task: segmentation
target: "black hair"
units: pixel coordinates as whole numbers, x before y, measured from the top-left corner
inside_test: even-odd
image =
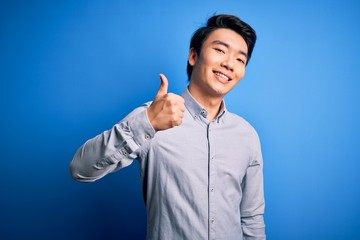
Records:
[[[224,14],[216,15],[209,18],[206,25],[202,27],[195,31],[191,39],[190,45],[190,49],[193,48],[199,56],[203,44],[211,33],[216,30],[222,28],[229,29],[234,31],[243,37],[246,43],[248,48],[246,65],[247,65],[251,57],[256,40],[256,33],[254,29],[250,25],[246,23],[236,16]],[[188,61],[187,66],[187,70],[188,80],[190,80],[193,68]]]

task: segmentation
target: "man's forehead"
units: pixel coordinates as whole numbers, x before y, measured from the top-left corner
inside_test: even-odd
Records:
[[[205,42],[210,45],[215,44],[220,44],[225,46],[229,48],[233,48],[235,50],[247,53],[247,45],[243,37],[238,33],[230,29],[222,28],[214,30],[211,34],[210,34]]]

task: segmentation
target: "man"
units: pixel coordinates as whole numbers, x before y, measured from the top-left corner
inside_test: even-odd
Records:
[[[76,153],[70,165],[70,170],[74,179],[86,182],[94,181],[108,174],[131,164],[135,159],[139,161],[141,179],[148,218],[147,239],[265,239],[264,222],[263,217],[264,211],[263,178],[262,170],[263,164],[259,140],[256,131],[242,118],[227,111],[223,98],[243,77],[256,40],[256,33],[249,25],[232,15],[218,15],[210,18],[206,26],[197,30],[192,37],[188,59],[188,68],[189,86],[181,96],[167,92],[168,80],[164,75],[160,75],[161,85],[153,101],[136,109],[111,129],[86,142]]]

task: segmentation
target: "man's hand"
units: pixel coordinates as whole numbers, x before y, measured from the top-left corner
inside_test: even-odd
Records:
[[[164,130],[178,126],[182,123],[183,114],[185,110],[184,100],[181,96],[174,94],[168,92],[168,81],[166,77],[162,74],[160,74],[161,84],[159,89],[151,105],[147,110],[147,114],[151,124],[156,131]]]

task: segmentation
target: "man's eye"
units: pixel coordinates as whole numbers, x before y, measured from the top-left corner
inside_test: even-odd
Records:
[[[213,48],[218,52],[221,53],[226,53],[221,49],[217,48]]]
[[[245,64],[245,61],[241,59],[237,59],[240,63]]]

